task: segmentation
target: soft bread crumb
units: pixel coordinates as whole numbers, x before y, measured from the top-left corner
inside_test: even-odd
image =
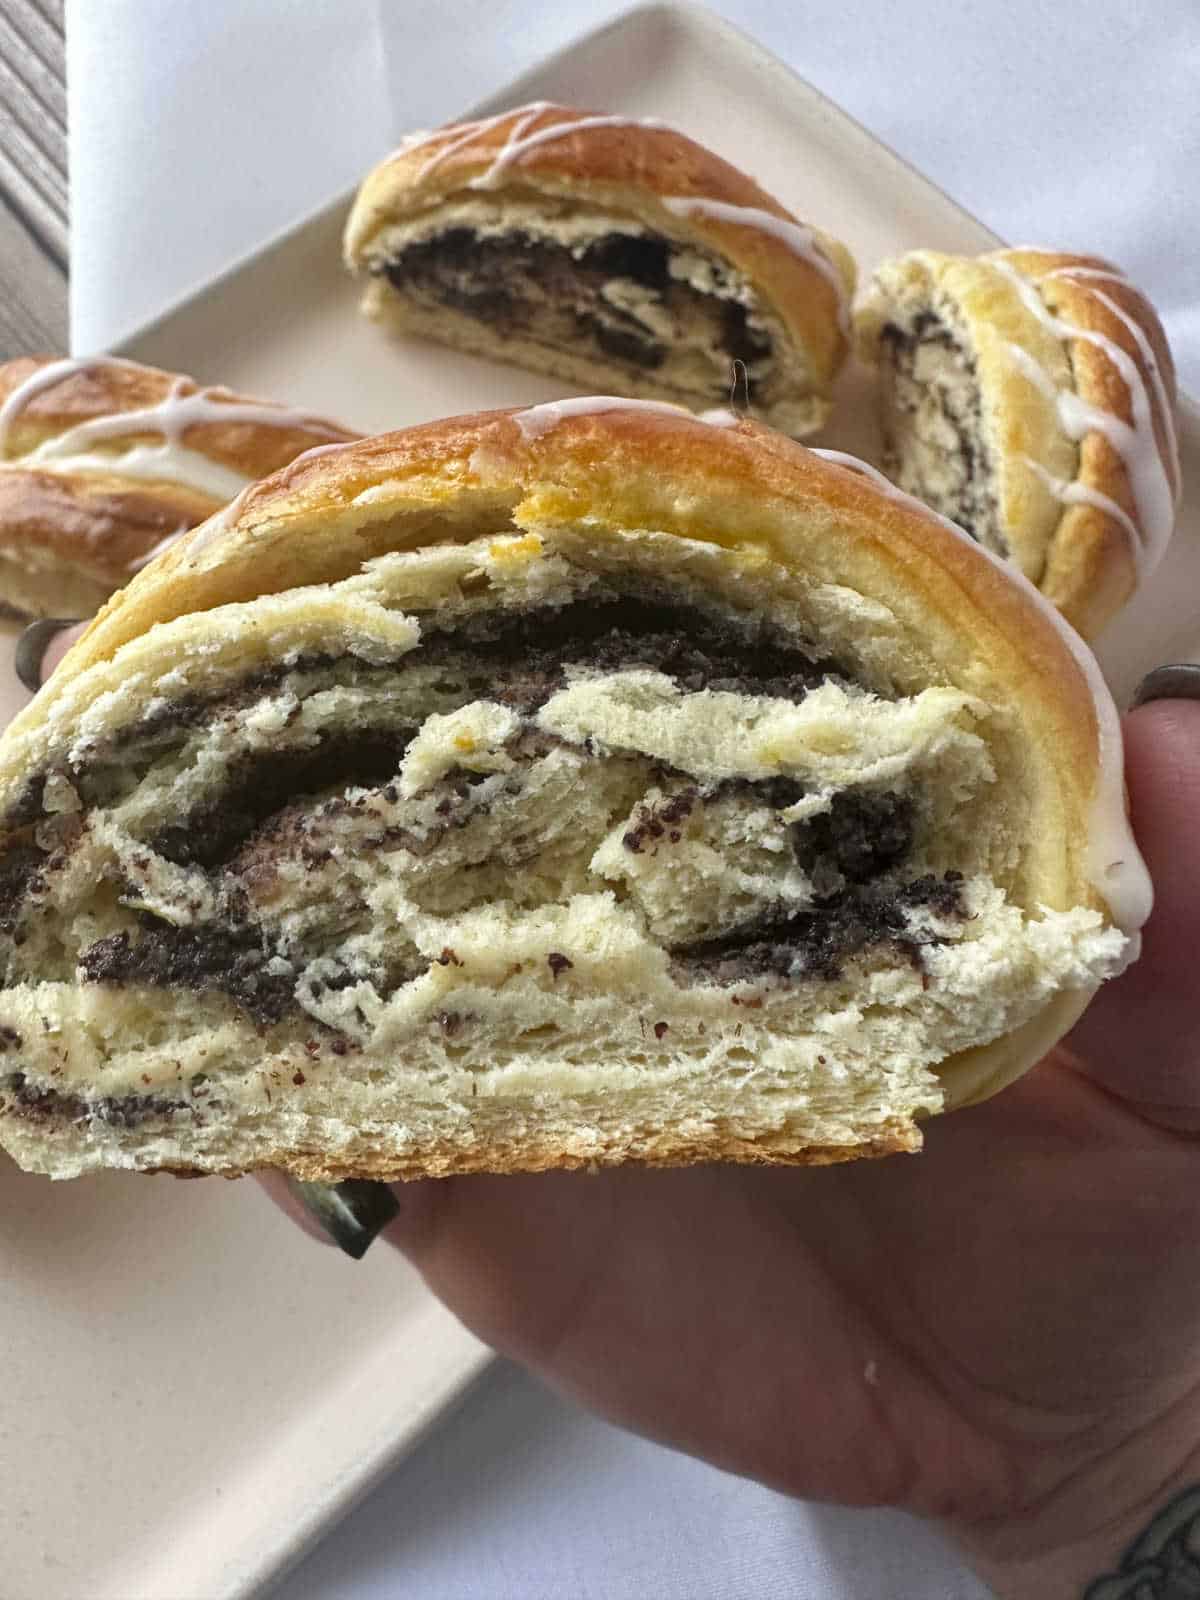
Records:
[[[24,1164],[62,1177],[99,1166],[238,1171],[273,1162],[310,1175],[376,1175],[712,1159],[819,1161],[918,1147],[920,1120],[943,1108],[945,1060],[1033,1022],[1070,991],[1090,989],[1122,961],[1126,941],[1092,909],[1018,905],[1005,887],[1025,824],[1008,720],[986,700],[947,683],[885,684],[884,645],[902,626],[888,608],[760,562],[751,575],[731,553],[633,531],[603,548],[578,528],[542,526],[533,542],[489,532],[466,544],[388,555],[351,578],[167,623],[98,667],[37,738],[69,740],[81,813],[60,784],[49,791],[68,856],[8,960],[15,979],[0,994],[0,1022],[20,1036],[22,1089],[6,1078],[3,1140]],[[572,667],[533,714],[501,701],[503,674],[476,684],[472,654],[423,662],[421,640],[445,638],[503,605],[602,600],[628,571],[733,625],[750,610],[789,640],[819,639],[858,682],[829,680],[792,700],[735,689],[685,691],[663,671]],[[914,904],[890,935],[823,967],[711,977],[676,952],[730,929],[805,914],[846,876],[795,836],[857,794],[895,795],[913,830],[902,878],[961,871],[962,915]],[[293,997],[264,1021],[217,985],[81,982],[77,963],[102,942],[143,936],[145,919],[193,935],[237,911],[273,952],[253,980]],[[157,836],[164,817],[205,824],[263,790],[250,762],[308,761],[334,733],[396,743],[392,776],[283,791],[211,869],[169,858]],[[43,1122],[27,1110],[32,1084],[93,1113]],[[200,716],[168,715],[200,695],[213,707]],[[128,732],[146,714],[161,719],[142,737]],[[246,702],[246,681],[271,672]]]

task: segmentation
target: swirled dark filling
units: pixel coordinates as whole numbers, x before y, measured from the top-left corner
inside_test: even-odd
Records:
[[[479,612],[452,633],[427,635],[419,659],[435,663],[459,659],[481,691],[488,687],[491,697],[532,713],[564,685],[569,664],[605,673],[644,667],[664,674],[689,691],[706,689],[798,700],[811,688],[830,678],[850,679],[840,664],[747,618],[743,623],[683,605],[628,596],[598,601],[580,600],[564,607],[516,612]]]
[[[642,373],[662,370],[679,335],[715,354],[713,399],[727,393],[729,363],[740,360],[746,368],[749,399],[772,354],[771,337],[739,300],[727,294],[702,292],[671,266],[678,253],[662,236],[610,233],[581,246],[520,232],[479,234],[471,227],[456,226],[408,246],[378,269],[398,291],[419,304],[451,308],[509,335],[621,365]],[[715,287],[726,274],[715,260],[709,270]]]
[[[233,782],[205,807],[160,829],[147,841],[155,852],[173,863],[213,868],[221,865],[248,838],[297,797],[348,787],[381,784],[396,774],[409,740],[402,734],[367,732],[325,737],[315,747],[246,755],[232,772]]]
[[[973,356],[949,326],[931,310],[921,310],[906,327],[889,321],[882,330],[883,425],[886,469],[901,488],[918,497],[1000,555],[1008,555],[1008,547],[1000,529],[988,451],[983,436],[980,394]]]
[[[906,912],[927,907],[943,917],[965,915],[960,874],[925,875],[910,881],[882,876],[901,868],[913,841],[913,802],[887,793],[861,795],[850,792],[836,797],[815,831],[810,824],[792,824],[793,851],[806,866],[841,876],[844,886],[803,912],[787,915],[772,911],[709,939],[677,944],[670,949],[677,981],[731,984],[762,978],[839,977],[848,959],[873,945],[891,944],[919,967],[923,945],[934,941],[913,936]],[[260,1025],[281,1021],[296,1008],[294,971],[279,969],[279,948],[249,921],[202,929],[179,928],[142,915],[140,938],[125,932],[102,939],[82,953],[80,973],[88,982],[145,984],[203,992],[221,990]],[[279,817],[254,838],[256,864],[261,871],[266,857],[308,849],[304,824],[295,817],[290,827]],[[418,963],[378,980],[379,973],[345,971],[325,983],[346,988],[365,976],[384,999],[424,970]],[[437,841],[405,839],[401,830],[387,830],[378,842],[417,853],[436,848]],[[689,812],[729,792],[726,785],[690,792],[686,804]],[[779,801],[771,791],[776,779],[760,784],[741,782],[741,793],[752,800]],[[671,837],[653,818],[646,833],[652,849]],[[446,784],[448,794],[463,798],[472,786],[459,775]],[[670,823],[681,819],[669,803],[658,812]],[[326,809],[345,810],[335,799]]]
[[[219,993],[262,1028],[303,1015],[303,999],[366,985],[383,1001],[424,973],[428,964],[399,929],[389,954],[365,956],[350,936],[375,927],[371,905],[356,887],[351,862],[378,860],[442,915],[494,893],[517,894],[525,863],[537,874],[549,859],[564,881],[610,892],[621,876],[593,875],[592,858],[616,828],[620,859],[669,875],[672,851],[751,811],[814,885],[813,902],[800,910],[766,899],[744,921],[689,937],[663,936],[677,982],[684,986],[835,977],[854,954],[886,943],[919,965],[921,943],[908,914],[921,907],[945,916],[963,913],[961,882],[913,871],[921,795],[882,788],[846,789],[799,822],[782,816],[806,796],[792,777],[705,779],[647,755],[570,740],[537,720],[550,701],[582,674],[595,683],[640,669],[669,678],[680,704],[705,691],[752,698],[746,714],[772,700],[795,704],[824,684],[853,689],[856,677],[843,663],[754,618],[707,611],[680,600],[604,592],[557,607],[461,613],[445,627],[428,617],[418,647],[391,665],[312,655],[250,675],[218,697],[192,696],[157,707],[74,768],[64,762],[31,786],[23,811],[42,805],[51,775],[75,786],[84,804],[115,816],[162,763],[191,760],[213,729],[229,733],[224,777],[188,809],[143,830],[126,871],[145,880],[113,885],[126,924],[79,949],[71,970],[83,983]],[[86,811],[22,827],[0,864],[0,950],[13,973],[21,969],[24,919],[51,898],[58,874],[89,825]],[[496,763],[479,771],[453,762],[415,790],[401,782],[403,764],[427,721],[482,702],[507,722]],[[182,917],[156,910],[153,863],[208,885],[215,914],[187,906]],[[304,702],[332,689],[368,707],[287,742]],[[290,704],[275,746],[249,749],[238,730],[256,706]],[[23,1103],[30,1114],[50,1114],[52,1106],[30,1089]],[[307,1020],[306,1026],[345,1049],[335,1029]],[[448,878],[429,886],[445,858]]]
[[[532,714],[565,684],[568,665],[603,671],[646,668],[673,678],[685,690],[711,689],[796,700],[824,681],[854,682],[854,676],[841,662],[822,656],[818,648],[772,630],[755,617],[738,618],[663,599],[609,594],[554,607],[481,611],[457,620],[452,630],[429,626],[416,649],[393,666],[309,653],[246,676],[236,687],[213,697],[192,695],[169,699],[119,732],[107,747],[91,752],[86,765],[61,767],[89,803],[105,803],[108,786],[145,759],[160,760],[179,744],[187,733],[227,713],[241,711],[296,679],[313,679],[313,689],[326,687],[324,677],[353,689],[367,688],[415,667],[440,667],[446,682],[431,688],[431,711],[445,712],[475,699],[492,699]],[[306,753],[282,757],[277,767],[265,756],[256,757],[262,788],[273,794],[290,782],[295,793],[308,793],[332,785],[374,781],[396,740],[382,749],[370,730],[358,730],[349,741],[323,740],[320,749]],[[37,775],[5,822],[14,829],[33,822],[41,815],[46,774]],[[249,795],[239,802],[222,796],[219,806],[252,804]],[[0,859],[0,911],[2,915],[4,862]]]
[[[783,917],[769,914],[714,938],[676,947],[672,952],[676,975],[686,981],[704,980],[729,984],[770,977],[785,978],[809,976],[833,979],[841,976],[846,960],[868,947],[890,943],[920,970],[922,948],[936,940],[914,937],[906,912],[927,907],[943,917],[965,915],[960,874],[949,872],[939,878],[929,875],[887,888],[861,883],[806,911]]]

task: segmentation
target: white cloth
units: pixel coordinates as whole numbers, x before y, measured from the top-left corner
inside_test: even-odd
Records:
[[[444,120],[618,7],[605,0],[561,0],[552,10],[513,0],[440,0],[436,8],[392,0],[222,0],[184,7],[175,0],[68,0],[73,348],[104,349],[349,184],[405,129]],[[1200,76],[1200,24],[1193,1],[1092,0],[1086,11],[1027,0],[991,7],[946,5],[944,0],[850,0],[813,10],[773,0],[726,0],[721,8],[1007,239],[1093,249],[1119,260],[1161,307],[1184,383],[1200,389],[1200,209],[1193,203],[1200,151],[1195,86]],[[930,1529],[899,1516],[802,1506],[597,1423],[503,1367],[281,1585],[279,1600],[470,1600],[757,1595],[828,1600],[977,1600],[984,1592]]]
[[[558,1400],[521,1372],[501,1363],[459,1409],[272,1593],[272,1600],[560,1600],[894,1600],[987,1600],[988,1591],[958,1562],[932,1527],[897,1513],[805,1505],[620,1432]]]

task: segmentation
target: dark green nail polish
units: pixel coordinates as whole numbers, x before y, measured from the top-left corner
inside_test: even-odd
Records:
[[[1132,709],[1155,700],[1172,698],[1200,699],[1200,664],[1190,663],[1176,663],[1159,667],[1148,674],[1137,687],[1132,700]]]
[[[363,1180],[349,1180],[334,1184],[301,1181],[289,1178],[289,1186],[315,1220],[344,1253],[357,1260],[361,1259],[378,1234],[399,1215],[400,1207],[393,1192],[386,1184]]]
[[[60,632],[75,625],[79,619],[63,618],[43,618],[28,625],[17,641],[14,657],[15,671],[22,684],[35,694],[42,685],[42,665],[46,651],[52,639]]]

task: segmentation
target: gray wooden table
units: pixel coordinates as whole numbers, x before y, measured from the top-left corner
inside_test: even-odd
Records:
[[[0,360],[23,353],[65,351],[67,344],[67,289],[68,227],[64,13],[64,0],[0,0]]]

